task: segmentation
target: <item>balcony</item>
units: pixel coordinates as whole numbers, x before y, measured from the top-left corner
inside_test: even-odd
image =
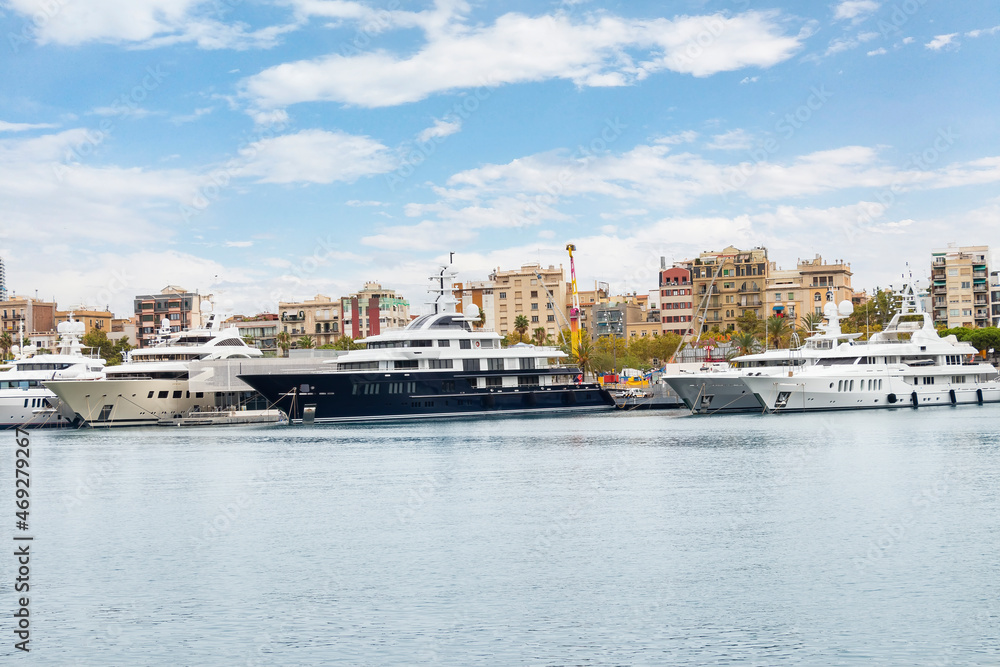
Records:
[[[983,284],[975,284],[973,287],[973,291],[976,292],[987,292],[988,289],[987,285]]]

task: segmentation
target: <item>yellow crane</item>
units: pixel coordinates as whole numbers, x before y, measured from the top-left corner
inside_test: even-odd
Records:
[[[570,311],[571,343],[571,350],[574,355],[578,353],[580,338],[580,331],[579,322],[581,310],[574,262],[573,253],[576,249],[575,245],[571,243],[566,246],[569,256],[571,280],[571,291],[572,303]]]

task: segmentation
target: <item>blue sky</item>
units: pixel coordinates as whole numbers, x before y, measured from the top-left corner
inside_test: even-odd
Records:
[[[581,284],[607,280],[617,290],[651,290],[660,256],[679,261],[705,250],[763,245],[782,269],[817,254],[853,263],[855,287],[870,288],[897,280],[906,262],[925,275],[931,250],[950,243],[1000,245],[1000,129],[996,115],[1000,97],[1000,4],[987,0],[947,3],[930,0],[603,2],[506,3],[315,0],[0,0],[0,253],[7,265],[8,288],[57,300],[64,307],[87,304],[129,314],[132,296],[173,284],[217,295],[226,310],[248,313],[275,309],[278,300],[347,294],[371,279],[399,289],[419,307],[430,270],[452,250],[464,279],[484,279],[492,267],[567,263],[564,245],[574,241]]]

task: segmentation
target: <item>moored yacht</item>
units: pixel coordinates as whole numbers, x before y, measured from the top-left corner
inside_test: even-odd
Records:
[[[45,382],[45,386],[58,395],[75,417],[93,426],[121,426],[152,425],[183,420],[190,414],[202,414],[223,406],[217,405],[217,398],[224,398],[212,392],[192,391],[189,383],[191,363],[199,360],[230,359],[250,359],[264,356],[261,351],[246,344],[235,327],[222,328],[220,315],[212,312],[205,328],[171,333],[169,320],[163,319],[156,344],[151,347],[132,351],[126,364],[107,368],[103,377],[92,381],[56,380]]]
[[[848,301],[842,302],[839,307],[832,302],[833,297],[830,291],[824,314],[828,322],[819,326],[820,331],[806,338],[802,345],[793,349],[776,349],[735,357],[727,368],[707,364],[699,370],[683,371],[663,377],[664,382],[682,399],[689,410],[699,414],[720,414],[762,411],[760,403],[741,378],[746,375],[765,376],[787,375],[789,370],[814,364],[829,354],[842,342],[859,338],[861,333],[843,333],[839,322],[853,313],[853,305]]]
[[[392,330],[364,339],[365,349],[352,351],[324,364],[323,370],[307,372],[239,375],[241,379],[287,413],[292,422],[325,423],[431,417],[474,416],[501,413],[561,412],[615,408],[614,398],[598,384],[583,383],[579,368],[560,363],[568,356],[557,348],[519,344],[502,349],[499,333],[473,329],[472,324],[480,318],[474,305],[466,314],[456,312],[452,291],[455,274],[445,265],[432,280],[433,312],[415,319],[402,329]]]
[[[780,412],[968,404],[1000,401],[1000,383],[996,382],[997,372],[992,365],[979,359],[976,349],[966,342],[960,342],[952,335],[943,338],[938,335],[930,314],[922,310],[911,287],[904,290],[901,309],[883,330],[872,335],[868,341],[844,341],[812,366],[795,368],[783,376],[747,374],[741,378],[763,408],[771,412]]]
[[[20,358],[12,362],[9,369],[0,373],[0,428],[24,427],[28,428],[59,427],[72,426],[75,420],[75,413],[50,390],[43,386],[43,382],[55,379],[95,379],[101,377],[106,362],[102,359],[84,355],[81,338],[85,332],[84,322],[72,320],[72,312],[68,321],[58,323],[57,330],[60,336],[60,344],[57,354],[29,354],[22,348]]]

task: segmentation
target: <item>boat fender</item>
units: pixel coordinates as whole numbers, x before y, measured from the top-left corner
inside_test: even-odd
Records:
[[[952,390],[949,390],[949,395],[950,401],[952,405],[956,405],[957,403],[957,398],[956,393],[954,389],[950,389]]]
[[[911,392],[911,402],[914,408],[918,407],[919,405],[919,401],[918,396],[916,391]]]
[[[890,404],[894,404],[897,400],[897,396],[893,393],[891,393],[887,395],[887,402]]]
[[[977,403],[981,405],[983,404],[983,392],[981,388],[976,390],[978,391],[976,393],[977,397]]]

